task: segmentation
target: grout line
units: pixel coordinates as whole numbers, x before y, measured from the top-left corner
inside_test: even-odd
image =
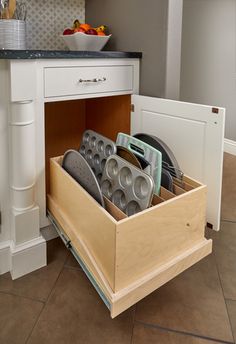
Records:
[[[232,298],[225,297],[225,300],[228,301],[235,302],[236,304],[236,299],[232,299]]]
[[[41,315],[45,307],[45,304],[44,304],[35,322],[33,326],[32,327],[31,331],[30,331],[28,336],[25,342],[25,344],[27,344],[30,338],[35,327],[38,322]]]
[[[30,332],[28,337],[25,343],[26,344],[27,344],[33,332],[39,321],[41,315],[43,311],[44,310],[47,303],[55,288],[58,280],[63,270],[64,266],[62,266],[62,268],[51,290],[51,291],[48,296],[40,313],[31,331]]]
[[[193,333],[187,332],[182,331],[159,326],[159,325],[152,324],[141,322],[143,321],[136,320],[136,322],[146,327],[154,328],[163,331],[170,332],[178,334],[185,335],[191,337],[200,338],[205,340],[212,341],[217,343],[226,344],[234,344],[234,342],[231,342],[218,339],[209,337],[202,335],[198,335]]]
[[[133,319],[132,334],[131,335],[130,344],[134,343],[133,342],[133,337],[135,322],[135,318],[136,312],[137,304],[134,305]]]
[[[225,298],[226,310],[228,315],[230,326],[232,333],[232,335],[235,343],[236,338],[235,338],[232,326],[231,318],[229,314],[228,306]]]
[[[222,289],[222,292],[225,304],[226,310],[228,317],[230,327],[233,339],[234,339],[234,343],[236,340],[236,338],[235,338],[232,326],[231,319],[229,313],[227,304],[226,299],[224,292],[224,291],[221,278],[220,275],[218,266],[216,256],[214,251],[213,253],[214,261],[215,263],[218,276],[221,289]]]
[[[221,219],[221,222],[231,223],[236,224],[236,221],[224,219]]]
[[[16,293],[9,291],[10,292],[6,291],[0,291],[0,295],[2,292],[2,294],[9,295],[22,298],[25,299],[37,302],[44,304],[45,304],[46,301],[35,298],[30,297],[22,295],[20,295]]]
[[[64,265],[64,268],[73,270],[82,271],[83,271],[83,269],[79,267],[77,268],[78,267],[73,267],[69,265]]]
[[[43,307],[42,308],[42,309],[32,329],[29,334],[28,338],[26,339],[25,344],[27,344],[29,341],[33,332],[39,321],[41,315],[46,306],[48,301],[50,298],[52,294],[55,289],[57,283],[62,272],[64,268],[64,265],[63,265],[58,275],[58,276],[55,281],[50,292],[47,297]]]

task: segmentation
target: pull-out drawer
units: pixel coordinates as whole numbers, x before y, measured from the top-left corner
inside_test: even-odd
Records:
[[[78,260],[110,310],[112,318],[116,316],[177,275],[197,262],[205,256],[211,253],[212,247],[212,242],[204,237],[206,218],[206,186],[185,176],[182,188],[175,186],[177,191],[173,194],[162,188],[159,196],[154,197],[152,207],[128,218],[123,218],[119,215],[115,218],[103,208],[72,178],[61,168],[61,157],[51,159],[50,166],[50,193],[48,197],[48,209],[60,233]]]
[[[134,75],[134,67],[131,65],[122,65],[118,66],[90,66],[54,67],[44,68],[44,94],[45,98],[56,97],[75,96],[75,95],[104,93],[115,94],[121,92],[125,93],[126,92],[132,93],[133,89]]]

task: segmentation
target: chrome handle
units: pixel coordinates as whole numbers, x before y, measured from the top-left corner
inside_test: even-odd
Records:
[[[104,76],[103,78],[99,78],[89,79],[85,80],[87,79],[79,79],[79,83],[92,83],[105,82],[107,80]]]

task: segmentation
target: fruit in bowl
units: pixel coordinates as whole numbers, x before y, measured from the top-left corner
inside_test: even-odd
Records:
[[[107,27],[103,25],[95,28],[90,25],[86,23],[82,24],[76,19],[73,24],[72,28],[66,28],[61,36],[66,44],[70,50],[75,51],[100,51],[105,45],[108,41],[111,36],[106,34]]]
[[[69,28],[68,28],[64,30],[63,35],[70,35],[74,33],[74,30],[73,30]]]
[[[85,33],[85,34],[90,35],[97,35],[98,34],[96,30],[92,28],[90,29],[88,29]]]

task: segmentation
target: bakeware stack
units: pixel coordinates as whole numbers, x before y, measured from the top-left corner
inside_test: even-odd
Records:
[[[154,191],[154,183],[153,178],[141,170],[117,155],[112,155],[107,159],[101,182],[101,189],[103,194],[125,213],[130,216],[148,208],[151,203]]]
[[[69,150],[64,154],[62,162],[62,166],[67,172],[72,177],[99,203],[104,207],[104,202],[100,187],[96,178],[91,168],[87,162],[84,158],[78,151],[73,150]]]
[[[146,134],[144,133],[139,133],[134,135],[134,137],[148,144],[161,152],[162,156],[162,166],[161,185],[170,191],[173,191],[173,178],[175,178],[175,182],[180,184],[181,186],[183,179],[183,175],[184,175],[180,168],[178,163],[173,153],[169,147],[160,139],[155,136]]]
[[[83,133],[82,142],[79,149],[80,154],[84,157],[92,169],[100,184],[103,171],[105,166],[106,160],[109,156],[116,153],[116,147],[115,143],[111,140],[91,130],[88,130]]]

